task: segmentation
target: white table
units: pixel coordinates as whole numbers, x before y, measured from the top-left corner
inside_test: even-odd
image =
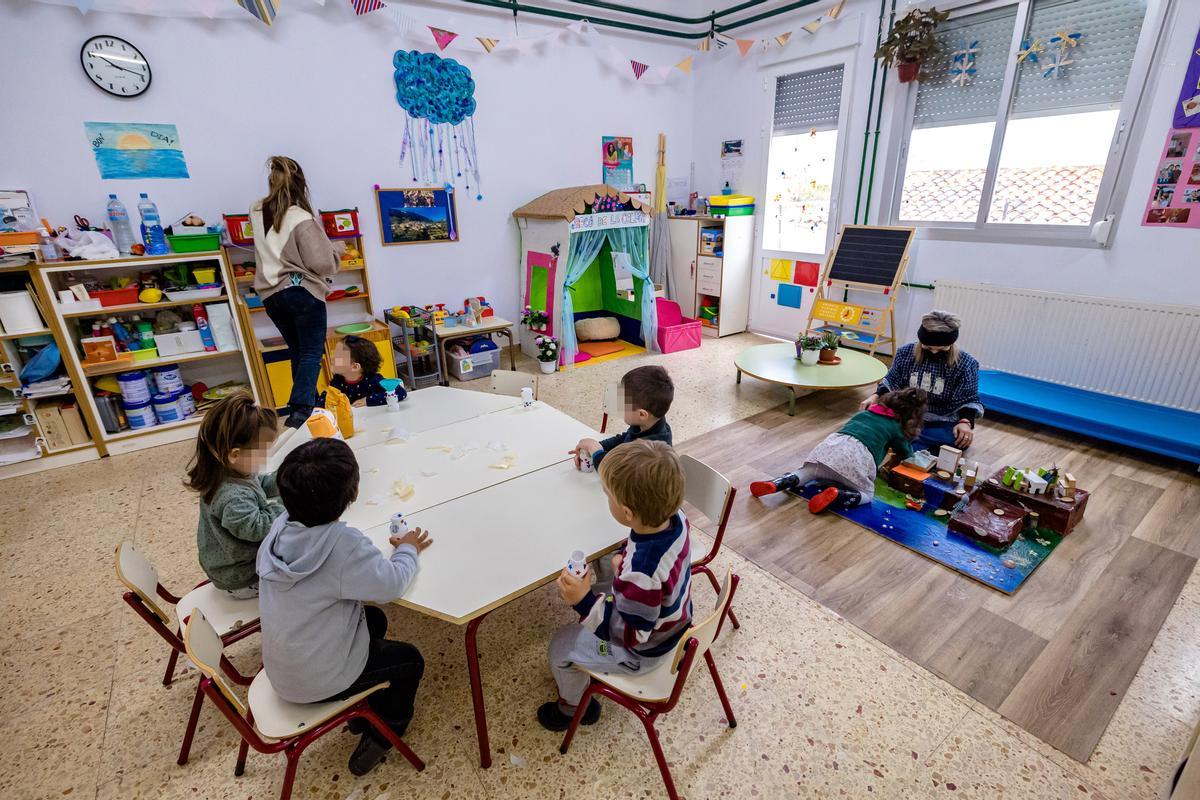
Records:
[[[354,449],[360,466],[359,498],[342,517],[349,524],[363,530],[385,554],[391,555],[388,526],[391,514],[401,510],[411,526],[429,530],[435,543],[421,555],[419,574],[398,604],[434,618],[465,626],[465,644],[481,763],[486,768],[492,764],[477,647],[477,629],[492,611],[556,579],[574,549],[595,557],[615,549],[628,533],[611,518],[597,474],[576,471],[568,452],[581,437],[597,438],[600,434],[540,401],[525,409],[519,399],[439,386],[411,392],[398,413],[376,408],[355,410],[356,433],[347,443]],[[273,465],[310,437],[301,429],[272,459]],[[397,480],[412,484],[414,493],[402,501],[392,491]],[[410,433],[403,442],[386,443],[398,429]],[[509,454],[513,456],[508,469],[493,469]]]

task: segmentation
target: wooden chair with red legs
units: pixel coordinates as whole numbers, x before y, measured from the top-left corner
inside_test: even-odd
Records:
[[[713,544],[707,553],[702,555],[695,549],[692,554],[692,574],[703,573],[715,591],[720,592],[720,585],[710,566],[719,553],[731,514],[736,491],[731,482],[720,473],[692,456],[684,454],[680,456],[685,475],[685,500],[700,511],[717,525]],[[730,621],[736,630],[740,627],[740,623],[732,609],[729,613]]]
[[[207,696],[229,721],[242,738],[235,770],[237,776],[244,774],[249,747],[261,753],[283,753],[287,759],[280,800],[290,800],[300,758],[307,747],[329,732],[335,731],[352,719],[362,718],[391,743],[393,747],[419,771],[424,769],[424,763],[391,728],[368,706],[367,697],[389,685],[386,681],[343,700],[303,704],[287,702],[275,692],[265,671],[260,671],[251,681],[245,703],[237,695],[220,665],[224,660],[222,640],[201,611],[197,609],[191,613],[185,632],[184,640],[187,655],[202,673],[200,696],[192,711],[193,726],[200,713],[203,697]],[[178,764],[187,764],[191,741],[189,735],[181,749]]]
[[[692,627],[680,642],[672,658],[664,660],[658,667],[646,673],[604,672],[585,669],[591,680],[581,699],[560,747],[560,752],[566,754],[577,729],[593,695],[602,695],[634,713],[642,723],[647,735],[670,800],[678,800],[678,795],[654,725],[658,717],[669,712],[675,707],[697,658],[704,659],[722,705],[730,728],[736,727],[736,720],[719,676],[710,646],[719,634],[739,581],[739,577],[728,572],[723,583],[716,608],[710,616]]]

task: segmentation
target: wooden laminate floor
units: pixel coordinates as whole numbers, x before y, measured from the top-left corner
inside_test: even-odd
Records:
[[[1085,519],[1013,596],[1004,595],[834,515],[811,516],[804,503],[791,496],[750,497],[748,483],[798,467],[808,451],[852,414],[864,392],[818,393],[799,400],[795,418],[781,406],[701,435],[678,447],[724,473],[740,490],[727,531],[727,545],[1072,758],[1087,761],[1200,556],[1200,481],[1187,465],[1159,460],[1058,431],[1008,420],[984,419],[969,457],[989,470],[1004,464],[1039,465],[1058,463],[1093,493]]]

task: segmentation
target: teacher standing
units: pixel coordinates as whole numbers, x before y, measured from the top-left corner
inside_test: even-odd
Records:
[[[978,361],[968,353],[959,349],[956,343],[961,323],[959,317],[949,312],[935,310],[923,316],[917,336],[918,342],[904,345],[896,352],[889,370],[873,395],[863,402],[863,409],[876,403],[881,395],[911,386],[923,389],[928,393],[928,404],[921,433],[913,443],[914,450],[925,449],[936,454],[942,445],[953,445],[964,450],[973,442],[975,421],[985,413],[978,394]]]
[[[297,162],[288,157],[274,156],[269,159],[269,194],[251,208],[251,222],[254,233],[257,268],[253,286],[262,300],[267,315],[279,330],[289,350],[292,379],[287,427],[300,428],[312,413],[316,400],[316,389],[325,347],[327,315],[325,299],[329,291],[330,279],[340,269],[340,253],[324,232],[313,212],[303,171]]]

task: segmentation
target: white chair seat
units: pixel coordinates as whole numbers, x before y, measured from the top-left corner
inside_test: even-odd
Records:
[[[257,621],[260,617],[258,598],[241,600],[233,598],[210,583],[206,583],[185,594],[176,606],[176,613],[181,631],[186,625],[186,620],[195,608],[199,608],[211,624],[219,636],[224,636]]]
[[[303,704],[286,701],[275,692],[266,671],[262,670],[256,676],[248,689],[248,702],[255,726],[264,736],[276,739],[292,738],[313,729],[371,694],[388,686],[387,681],[343,700]]]
[[[609,672],[594,671],[589,669],[581,670],[593,678],[616,690],[634,699],[650,702],[665,701],[669,699],[674,688],[677,676],[671,669],[673,659],[668,657],[662,659],[656,667],[647,672],[630,673],[620,670]]]

